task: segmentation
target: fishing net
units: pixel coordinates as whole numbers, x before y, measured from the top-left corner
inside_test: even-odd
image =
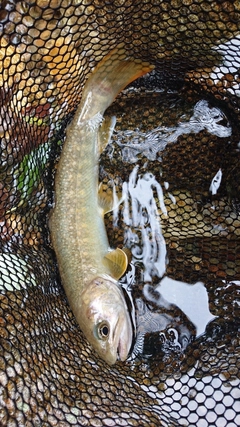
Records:
[[[0,264],[0,420],[1,426],[165,426],[232,427],[240,425],[239,356],[240,212],[239,107],[239,85],[240,5],[238,1],[179,0],[110,1],[96,0],[51,0],[25,1],[3,0],[0,4],[1,37],[0,42],[0,130],[1,134],[0,191],[0,225],[1,241]],[[130,56],[155,64],[155,70],[137,81],[121,93],[105,114],[117,117],[111,143],[100,157],[99,176],[106,192],[112,189],[125,195],[124,201],[117,210],[107,214],[105,219],[110,245],[131,248],[132,260],[121,284],[132,303],[132,315],[136,322],[136,338],[129,359],[109,367],[94,353],[82,334],[70,309],[61,284],[48,226],[48,216],[54,202],[54,176],[68,124],[80,100],[84,83],[94,66],[121,42]]]

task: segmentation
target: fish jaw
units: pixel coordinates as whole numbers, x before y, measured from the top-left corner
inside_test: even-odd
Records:
[[[118,321],[118,331],[117,329],[115,335],[119,337],[115,341],[118,342],[118,346],[115,350],[115,354],[117,354],[119,359],[124,362],[127,358],[132,344],[133,335],[132,328],[132,324],[130,319],[130,315],[128,315],[128,318],[123,327],[123,322]],[[131,330],[131,334],[130,336],[129,330]],[[127,341],[126,337],[130,337]]]
[[[82,330],[89,342],[101,358],[111,366],[119,359],[122,361],[126,360],[132,344],[133,336],[132,324],[129,311],[122,292],[117,282],[108,275],[102,275],[95,278],[89,283],[87,289],[80,295],[81,306],[78,305],[78,313],[74,312],[76,317]],[[101,329],[108,328],[108,332],[105,336],[101,336]]]

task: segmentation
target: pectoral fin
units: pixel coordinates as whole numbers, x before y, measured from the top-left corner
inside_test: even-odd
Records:
[[[118,248],[106,254],[104,258],[104,262],[107,266],[109,269],[111,273],[111,275],[114,279],[118,280],[125,272],[129,263],[127,254],[122,250]]]

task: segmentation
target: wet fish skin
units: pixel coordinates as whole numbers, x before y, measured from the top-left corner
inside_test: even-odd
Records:
[[[98,353],[101,358],[111,365],[115,363],[119,356],[122,361],[127,358],[132,342],[132,324],[126,303],[121,290],[116,280],[124,273],[127,265],[123,264],[126,257],[118,248],[113,255],[109,250],[109,245],[103,218],[104,212],[110,209],[104,205],[106,201],[98,202],[98,161],[99,157],[98,132],[103,119],[104,112],[123,88],[132,81],[152,70],[155,67],[140,61],[127,58],[125,51],[122,47],[117,47],[99,63],[84,87],[81,102],[71,123],[67,128],[66,137],[56,174],[55,189],[56,203],[50,218],[50,227],[52,242],[57,257],[61,278],[69,303],[79,325],[89,342]]]

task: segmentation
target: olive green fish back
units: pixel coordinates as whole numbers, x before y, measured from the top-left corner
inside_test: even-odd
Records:
[[[240,425],[239,382],[240,363],[239,344],[240,222],[239,96],[240,42],[240,1],[178,0],[108,0],[48,0],[28,1],[2,0],[0,4],[0,157],[0,425],[5,426],[59,426],[160,426],[235,427]],[[130,56],[149,62],[156,66],[153,72],[137,81],[115,101],[109,113],[117,116],[117,131],[113,136],[113,150],[107,148],[100,160],[100,178],[108,189],[114,181],[121,186],[129,177],[137,163],[142,176],[147,171],[151,173],[153,197],[157,200],[162,185],[168,217],[158,205],[158,217],[167,250],[166,275],[177,281],[190,283],[203,282],[207,291],[212,321],[183,351],[174,345],[171,334],[148,334],[148,341],[156,351],[151,357],[141,357],[108,367],[95,355],[82,334],[69,307],[61,284],[48,227],[48,216],[54,201],[54,176],[65,135],[65,130],[80,100],[84,82],[97,63],[121,42]],[[120,208],[118,222],[112,212],[106,215],[106,224],[110,245],[123,245],[125,228],[133,228],[134,223],[124,225],[124,211]],[[137,268],[133,295],[136,299],[147,280],[140,262]],[[152,273],[154,283],[161,279]],[[139,227],[135,235],[142,234]],[[140,143],[136,148],[136,137]]]

